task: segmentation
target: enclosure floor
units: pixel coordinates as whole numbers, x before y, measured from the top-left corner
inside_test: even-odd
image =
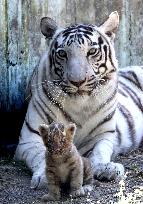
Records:
[[[117,161],[123,163],[126,169],[127,174],[125,179],[122,185],[126,184],[125,185],[125,190],[123,185],[121,188],[121,183],[115,182],[110,182],[104,181],[100,182],[95,179],[94,191],[89,195],[85,197],[76,199],[63,198],[60,202],[49,202],[47,203],[63,204],[61,203],[70,204],[92,204],[97,203],[104,204],[119,203],[124,203],[128,204],[129,203],[136,204],[143,203],[143,150],[139,150],[133,152],[128,155],[117,158]],[[35,190],[30,189],[30,184],[31,174],[25,165],[21,163],[15,163],[12,159],[8,158],[1,158],[0,163],[0,204],[38,204],[42,203],[41,200],[42,195],[46,194],[47,189]],[[130,202],[128,201],[133,200]],[[122,198],[122,202],[121,201]]]

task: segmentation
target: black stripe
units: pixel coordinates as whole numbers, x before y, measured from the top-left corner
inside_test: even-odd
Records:
[[[119,147],[121,144],[122,140],[121,133],[117,125],[116,126],[116,130],[118,141]]]
[[[126,93],[122,92],[124,91],[120,89],[118,89],[118,93],[119,93],[125,97],[127,97]]]
[[[49,67],[52,68],[53,61],[52,58],[51,53],[49,56],[49,65],[50,63]]]
[[[142,86],[141,86],[137,76],[135,72],[131,71],[127,72],[130,74],[135,78],[137,86],[142,90]]]
[[[111,130],[104,132],[104,134],[107,133],[115,133],[115,130]]]
[[[34,133],[40,136],[39,132],[31,127],[27,120],[25,118],[25,123],[29,131]]]
[[[103,48],[105,55],[105,64],[106,64],[107,60],[107,46],[105,45],[104,44]],[[106,69],[107,71],[107,66]],[[105,65],[105,66],[106,66],[106,65]]]
[[[111,97],[107,98],[107,100],[102,103],[96,110],[97,111],[94,111],[92,115],[95,115],[96,114],[108,104],[113,100],[116,95],[118,90],[117,87],[116,87],[113,92],[110,96]]]
[[[26,160],[27,157],[29,153],[29,151],[27,151],[32,149],[32,147],[28,147],[30,148],[25,149],[21,156],[21,158],[23,158]],[[24,155],[27,153],[26,157],[24,158]]]
[[[47,123],[48,121],[49,124],[53,122],[53,118],[51,117],[50,116],[44,109],[42,105],[35,99],[35,101],[43,113],[46,117],[47,121],[46,122],[44,117],[44,121]],[[47,106],[46,108],[47,110],[53,114],[53,113]],[[54,117],[56,117],[55,115]]]
[[[32,102],[33,106],[37,113],[45,123],[46,122],[48,121],[45,121],[45,119],[42,114],[39,110],[36,104],[34,103],[37,101],[32,100]],[[38,105],[40,108],[41,110],[41,106],[39,106],[39,104]],[[44,114],[45,116],[45,111]],[[42,110],[43,110],[43,109],[42,108]]]
[[[22,145],[33,144],[33,140],[32,142],[22,142],[21,144],[21,142],[17,145]],[[34,144],[41,144],[41,142],[34,142]]]
[[[140,99],[137,95],[130,87],[123,83],[124,82],[119,81],[119,83],[122,87],[123,85],[123,90],[127,91],[126,92],[134,102],[141,112],[143,112],[143,107],[142,103]]]
[[[54,61],[55,59],[55,64],[59,65],[59,67],[54,66],[57,67],[55,68],[61,69],[61,63],[57,60],[61,60],[59,61],[64,60],[65,60],[65,59],[58,57],[60,56],[55,56]]]
[[[93,150],[95,146],[94,146],[82,155],[84,156],[82,157],[90,157],[90,155],[91,155]]]
[[[81,32],[84,34],[93,36],[93,33],[89,31],[86,30]]]
[[[66,32],[66,31],[63,32],[63,36],[65,39],[66,41],[68,37],[72,34],[74,34],[71,36],[75,36],[74,35],[76,31],[77,30],[73,30],[73,31]]]
[[[124,106],[119,103],[118,102],[118,106],[119,110],[124,117],[127,123],[128,127],[129,134],[133,144],[134,147],[136,143],[135,135],[136,131],[135,133],[135,127],[133,118],[128,109]]]
[[[59,48],[58,47],[58,43],[59,42],[55,41],[54,46],[55,49]]]
[[[119,76],[123,77],[124,78],[127,79],[129,82],[133,83],[137,87],[142,91],[143,90],[137,78],[137,76],[135,75],[135,73],[132,72],[127,72],[126,74],[125,72],[121,72],[121,71],[119,72]],[[135,78],[135,80],[133,80],[133,78],[128,75],[128,73],[130,73],[131,74],[132,73],[133,77]],[[135,81],[136,80],[136,81]]]
[[[115,113],[116,109],[114,110],[109,114],[101,121],[99,122],[95,128],[90,131],[88,135],[89,135],[93,134],[94,130],[95,132],[97,128],[98,128],[105,123],[110,121],[113,117]]]
[[[87,25],[83,24],[81,25],[82,24],[78,25],[78,29],[83,28],[81,29],[88,30],[91,32],[95,31],[93,30],[93,26],[91,25]]]
[[[96,127],[95,129],[99,128],[99,127],[105,123],[110,121],[114,115],[116,110],[113,110],[110,114],[105,117]],[[92,134],[92,131],[89,133]]]
[[[113,62],[112,58],[110,44],[109,47],[109,56],[111,64],[114,68],[116,71],[116,68]]]
[[[100,40],[102,43],[103,39],[106,41],[107,44],[108,44],[108,48],[109,48],[109,58],[110,58],[110,62],[111,62],[111,64],[114,68],[116,70],[116,68],[115,66],[112,59],[112,55],[111,55],[111,48],[110,48],[110,45],[106,38],[97,30],[96,31],[100,35],[100,38],[101,38]],[[102,36],[102,38],[101,37]],[[102,39],[102,41],[101,40]],[[103,39],[102,38],[103,38]]]
[[[46,109],[53,115],[53,119],[55,117],[56,118],[56,115],[52,112],[51,109],[49,109],[48,104],[47,104],[42,99],[40,94],[40,91],[42,91],[43,90],[44,85],[42,85],[42,90],[37,89],[37,94],[38,94],[39,99],[42,104],[41,104],[38,101],[36,101],[42,110],[43,109],[43,112],[45,112],[46,115],[48,119],[49,115],[46,114],[45,110],[44,110],[42,105],[43,104]],[[45,97],[47,97],[47,95]],[[43,95],[43,96],[45,96]],[[42,94],[43,94],[43,93]]]
[[[45,157],[45,151],[42,151],[42,153],[40,148],[38,152],[36,152],[36,155],[35,153],[31,160],[31,164],[32,164],[35,158],[39,155],[43,153],[44,157],[43,156],[43,160],[42,159],[41,157],[41,162],[46,158]],[[33,146],[33,148],[34,148],[34,147]],[[32,148],[31,147],[31,149],[32,149]],[[39,162],[40,162],[40,161],[39,160]],[[34,165],[34,167],[35,167],[35,166]]]
[[[57,60],[55,56],[55,59],[53,54],[52,59],[53,64],[54,68],[54,71],[57,76],[61,79],[62,75],[62,72],[61,65]],[[58,67],[58,65],[59,65],[59,66]],[[58,73],[59,72],[61,73]]]
[[[92,24],[91,26],[87,25],[73,25],[75,26],[71,26],[67,28],[63,31],[63,35],[64,37],[68,37],[68,35],[77,33],[78,31],[78,33],[83,32],[81,33],[85,32],[88,32],[89,35],[93,35],[92,31],[93,32],[94,31],[92,27]]]
[[[75,41],[73,39],[69,39],[67,42],[67,46],[69,46]]]
[[[91,83],[86,82],[89,83],[84,86],[90,88],[90,87],[93,88],[95,84],[95,81]]]
[[[101,36],[98,38],[98,43],[99,45],[103,44],[103,40]]]
[[[91,138],[78,146],[78,148],[79,150],[94,140],[94,137]],[[114,132],[115,134],[116,130],[111,130],[104,132],[101,134],[109,133],[113,134]],[[83,156],[87,154],[88,151],[91,151],[91,149],[95,148],[93,147],[85,153],[84,154]],[[96,136],[96,135],[95,134],[95,136]],[[93,145],[94,145],[94,144],[93,143]]]
[[[83,32],[83,36],[89,40],[91,43],[92,41],[88,35],[84,33]]]
[[[79,38],[81,39],[82,44],[84,44],[84,38],[83,37]]]

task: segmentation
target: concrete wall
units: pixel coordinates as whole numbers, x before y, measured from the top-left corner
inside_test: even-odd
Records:
[[[76,22],[86,22],[98,25],[103,22],[112,11],[117,10],[120,15],[120,27],[117,35],[116,44],[116,51],[120,66],[133,65],[138,65],[142,64],[143,58],[143,47],[142,43],[143,39],[143,0],[121,0],[117,1],[111,0],[58,0],[0,0],[0,104],[1,110],[11,111],[20,110],[24,101],[24,92],[28,78],[45,48],[45,40],[40,31],[39,26],[40,18],[44,16],[49,16],[54,18],[61,27]]]

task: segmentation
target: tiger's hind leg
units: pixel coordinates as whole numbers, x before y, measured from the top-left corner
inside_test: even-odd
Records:
[[[113,153],[114,146],[112,142],[110,140],[106,139],[103,139],[97,143],[94,148],[90,156],[90,160],[91,162],[94,175],[99,179],[105,179],[103,178],[110,180],[114,179],[115,180],[119,180],[123,178],[124,174],[124,168],[122,164],[118,163],[111,162],[111,158]],[[111,134],[109,137],[106,138],[111,138]]]

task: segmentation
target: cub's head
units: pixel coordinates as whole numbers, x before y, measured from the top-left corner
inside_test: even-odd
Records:
[[[51,80],[59,82],[59,84],[64,92],[71,94],[77,95],[84,94],[90,94],[93,90],[97,88],[101,85],[106,85],[111,79],[115,77],[117,68],[117,62],[115,56],[113,44],[114,37],[119,24],[119,17],[117,11],[111,13],[107,20],[100,26],[98,27],[94,25],[84,24],[78,24],[67,27],[63,29],[59,29],[54,20],[50,19],[52,18],[45,17],[41,19],[41,31],[46,38],[51,38],[51,42],[49,48],[49,52],[50,74]]]
[[[75,134],[76,128],[75,124],[69,124],[69,125],[65,127],[62,123],[54,122],[49,125],[43,124],[42,123],[39,127],[39,132],[42,137],[44,143],[47,149],[47,150],[50,154],[57,155],[61,155],[65,153],[71,148],[73,140]]]

